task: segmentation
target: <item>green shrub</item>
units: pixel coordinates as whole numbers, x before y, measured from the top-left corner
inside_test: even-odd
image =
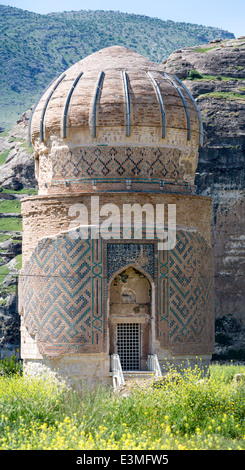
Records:
[[[203,77],[197,70],[193,69],[191,70],[190,71],[188,77],[189,79],[193,80],[198,79],[202,79]]]
[[[22,373],[22,365],[21,361],[17,359],[15,355],[10,358],[6,357],[4,359],[0,360],[0,375],[3,376],[8,376]]]

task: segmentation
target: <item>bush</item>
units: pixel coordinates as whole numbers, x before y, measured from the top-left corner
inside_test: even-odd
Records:
[[[202,79],[203,77],[197,70],[193,69],[191,70],[190,71],[188,77],[189,79],[193,80],[198,79]]]
[[[7,376],[17,374],[21,374],[22,372],[22,365],[21,361],[16,358],[16,356],[12,356],[11,358],[5,357],[4,359],[0,360],[0,375],[5,376],[3,375]]]
[[[45,423],[53,424],[58,415],[60,407],[65,397],[63,384],[59,385],[53,378],[48,379],[39,377],[27,377],[19,375],[0,377],[0,418],[2,413],[11,429],[18,428],[19,419],[23,420],[28,427],[32,421],[37,421],[41,424]]]

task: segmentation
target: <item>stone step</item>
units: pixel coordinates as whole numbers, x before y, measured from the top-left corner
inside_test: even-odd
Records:
[[[154,377],[155,375],[156,374],[152,371],[123,371],[123,373],[125,381],[132,379],[150,379]]]

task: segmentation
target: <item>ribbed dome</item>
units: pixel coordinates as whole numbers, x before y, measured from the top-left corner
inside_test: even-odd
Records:
[[[194,100],[188,91],[176,78],[165,74],[162,66],[154,63],[142,56],[123,47],[113,46],[99,51],[78,62],[72,66],[52,83],[45,92],[34,110],[31,125],[31,141],[45,142],[52,134],[68,140],[75,135],[78,143],[86,144],[101,143],[107,143],[108,135],[113,137],[115,144],[123,141],[145,145],[154,144],[161,145],[166,144],[196,149],[202,139],[202,130],[199,112]]]

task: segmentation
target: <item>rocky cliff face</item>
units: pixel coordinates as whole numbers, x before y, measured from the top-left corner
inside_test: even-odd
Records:
[[[199,163],[196,176],[197,193],[205,195],[213,196],[213,243],[215,266],[216,312],[216,358],[224,358],[245,359],[245,343],[244,339],[245,325],[245,236],[244,232],[245,218],[245,102],[245,36],[236,40],[218,41],[196,48],[188,48],[174,52],[164,64],[166,71],[175,74],[182,79],[197,101],[202,116],[204,127],[204,147],[200,150]]]
[[[245,38],[220,42],[213,42],[204,46],[183,49],[174,52],[164,64],[166,71],[175,74],[182,79],[197,101],[204,122],[204,145],[200,152],[199,163],[196,176],[197,193],[213,196],[213,242],[215,266],[216,314],[216,358],[227,359],[245,359],[245,297],[245,240],[244,227],[245,213],[244,209],[245,167]],[[21,234],[20,199],[26,194],[35,192],[36,185],[32,152],[28,145],[28,125],[29,113],[24,113],[21,119],[9,133],[0,134],[0,184],[2,188],[0,195],[0,357],[12,353],[19,346],[17,305],[16,300],[16,279],[21,261]]]
[[[14,354],[18,355],[19,345],[19,320],[17,300],[18,280],[18,273],[21,266],[22,240],[22,227],[20,209],[20,200],[27,194],[31,194],[36,192],[36,183],[34,173],[34,163],[32,151],[28,144],[28,127],[30,111],[23,114],[21,120],[19,120],[11,131],[0,134],[0,358]]]

